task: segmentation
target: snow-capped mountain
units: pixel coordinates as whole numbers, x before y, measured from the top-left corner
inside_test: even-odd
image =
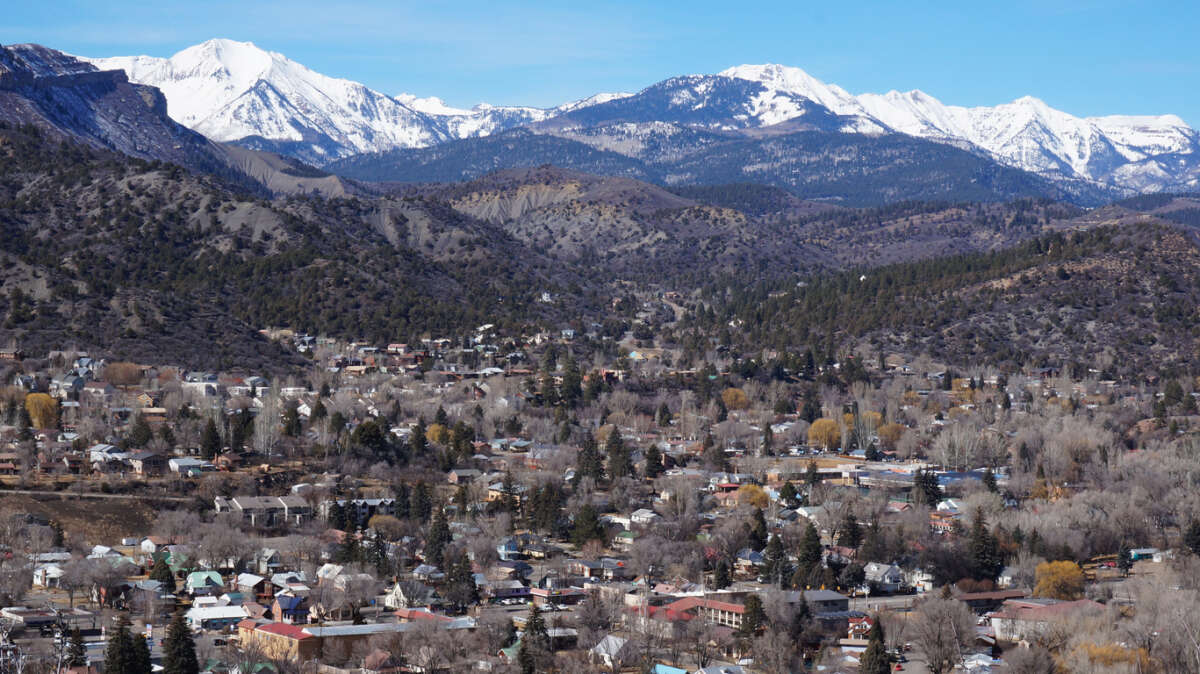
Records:
[[[454,108],[435,97],[422,98],[409,94],[389,96],[352,81],[328,77],[250,43],[216,39],[190,47],[167,59],[144,56],[86,59],[101,69],[123,69],[132,82],[158,87],[166,97],[171,118],[215,140],[278,151],[320,166],[354,154],[430,146],[454,140],[482,137],[525,125],[578,139],[606,149],[645,146],[645,138],[653,137],[657,153],[671,153],[669,138],[680,135],[668,127],[686,127],[745,133],[809,130],[876,135],[899,133],[956,146],[1005,164],[1057,180],[1078,181],[1132,191],[1195,189],[1200,185],[1200,134],[1174,115],[1077,118],[1030,96],[992,107],[950,106],[921,91],[854,94],[793,67],[772,64],[734,66],[715,75],[690,75],[671,78],[636,93],[600,94],[551,108],[479,105],[469,109]]]
[[[1047,176],[1080,179],[1141,190],[1147,189],[1145,184],[1131,184],[1130,164],[1149,161],[1152,168],[1145,171],[1132,170],[1144,179],[1163,167],[1155,158],[1164,155],[1185,155],[1193,158],[1192,164],[1200,163],[1200,135],[1175,116],[1117,116],[1080,118],[1052,108],[1039,99],[1028,96],[998,106],[970,108],[948,105],[919,90],[855,96],[836,86],[823,83],[798,68],[770,64],[740,66],[723,71],[722,75],[758,82],[772,89],[809,98],[840,114],[872,119],[894,131],[982,151],[1005,164]],[[1196,187],[1195,178],[1184,174],[1173,180],[1159,175],[1155,181],[1165,188]]]
[[[352,81],[322,75],[275,52],[266,51],[250,43],[216,38],[180,51],[168,59],[147,56],[83,58],[102,70],[124,70],[132,82],[158,87],[166,97],[171,118],[215,140],[281,150],[318,165],[348,155],[398,148],[423,147],[450,140],[485,135],[544,119],[592,102],[609,100],[629,94],[604,94],[550,109],[481,105],[469,110],[452,108],[437,98],[420,98],[407,94],[391,97]]]

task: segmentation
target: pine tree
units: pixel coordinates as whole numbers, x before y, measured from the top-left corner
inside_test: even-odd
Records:
[[[633,477],[634,469],[632,464],[630,450],[626,447],[618,429],[613,427],[606,442],[606,452],[608,456],[608,473],[614,480],[624,477]]]
[[[453,540],[443,510],[439,508],[434,515],[428,534],[424,551],[426,562],[440,568],[443,567],[445,547]]]
[[[766,546],[764,553],[765,560],[763,574],[769,583],[781,586],[791,577],[792,572],[785,553],[781,539],[778,535],[772,534]]]
[[[1131,552],[1126,544],[1123,541],[1120,546],[1117,558],[1117,565],[1123,576],[1128,575],[1133,566],[1133,561]]]
[[[657,478],[664,470],[662,457],[662,453],[656,445],[652,445],[646,452],[646,459],[644,472],[647,479],[652,479]]]
[[[424,455],[428,448],[428,442],[426,436],[426,428],[423,418],[419,418],[417,423],[412,430],[409,441],[410,448],[414,457],[419,457]]]
[[[151,674],[152,670],[151,655],[149,641],[141,633],[135,633],[130,635],[132,646],[132,654],[134,663],[134,667],[132,671],[136,674]]]
[[[779,497],[786,507],[791,508],[796,508],[799,504],[799,497],[794,485],[790,482],[785,482],[782,488],[781,488]]]
[[[546,624],[539,608],[535,602],[530,607],[522,639],[524,644],[539,651],[544,651],[548,649],[550,644]]]
[[[752,515],[750,529],[749,546],[755,550],[763,550],[767,544],[768,532],[764,514],[762,508],[755,508]]]
[[[163,665],[165,674],[198,674],[199,668],[192,632],[186,622],[182,611],[177,611],[172,618],[163,642]]]
[[[732,585],[731,571],[729,563],[722,558],[717,564],[714,573],[714,580],[713,582],[715,589],[723,589]]]
[[[981,511],[976,511],[969,542],[969,551],[972,577],[978,580],[996,580],[1003,568],[1003,561],[996,538],[991,534],[987,528],[985,519]]]
[[[138,414],[131,425],[128,438],[130,444],[134,447],[141,448],[146,446],[153,437],[153,432],[149,425],[145,420],[141,414]]]
[[[604,540],[604,531],[599,520],[596,510],[591,504],[584,504],[575,517],[572,529],[572,540],[579,548],[591,540]]]
[[[202,457],[206,460],[211,460],[221,451],[221,440],[214,420],[210,417],[206,424],[202,434],[200,446]]]
[[[806,484],[812,487],[817,485],[821,482],[819,474],[818,467],[815,460],[810,460],[807,466],[805,480]]]
[[[990,467],[985,470],[982,480],[982,483],[989,492],[994,493],[998,493],[998,487],[994,473]]]
[[[129,628],[131,623],[125,614],[121,614],[118,624],[108,635],[105,653],[104,671],[111,672],[132,673],[136,671],[137,662],[134,652],[134,646]]]
[[[422,522],[428,522],[432,512],[432,497],[430,487],[423,481],[419,481],[412,490],[411,497],[411,517],[415,518]]]
[[[814,569],[820,566],[823,558],[823,547],[821,543],[820,535],[813,523],[809,521],[802,539],[797,557],[798,563],[798,571],[806,576],[810,575]]]
[[[177,588],[174,575],[167,562],[165,554],[160,554],[155,556],[152,569],[149,578],[159,582],[163,591],[170,594],[174,594]]]
[[[853,549],[857,549],[862,541],[862,531],[856,517],[853,513],[848,513],[843,520],[838,539],[838,545],[844,547]]]
[[[86,649],[80,629],[76,628],[71,631],[70,641],[65,656],[65,664],[69,667],[79,667],[87,665]]]
[[[745,598],[743,616],[741,625],[738,630],[738,635],[744,638],[751,638],[757,634],[766,624],[766,617],[761,598],[756,595],[752,594]]]
[[[769,424],[764,424],[764,428],[761,443],[761,456],[773,456],[774,452],[774,439],[773,432]]]
[[[576,486],[584,477],[589,477],[598,483],[604,479],[604,464],[593,436],[589,430],[584,435],[581,449],[577,456],[576,473],[572,481]]]
[[[876,616],[868,636],[868,646],[860,658],[859,667],[860,674],[889,674],[891,667],[891,663],[885,647],[883,631],[880,618]]]

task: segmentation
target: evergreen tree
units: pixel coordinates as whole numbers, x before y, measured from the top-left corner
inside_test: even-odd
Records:
[[[582,383],[582,375],[577,364],[573,358],[567,358],[560,386],[560,395],[563,405],[569,408],[574,408],[583,396]]]
[[[575,517],[572,529],[572,540],[577,546],[581,547],[589,541],[594,540],[603,540],[604,532],[595,509],[591,504],[584,504]]]
[[[659,407],[656,416],[656,422],[659,427],[664,428],[669,427],[671,420],[671,414],[667,404],[664,400]]]
[[[751,517],[749,544],[752,549],[756,550],[763,550],[767,544],[768,532],[763,510],[760,508],[755,508]]]
[[[513,477],[510,471],[506,471],[502,483],[502,494],[501,505],[503,509],[515,518],[519,513],[521,504]]]
[[[454,603],[460,611],[479,602],[480,595],[468,556],[460,552],[447,563],[447,598]]]
[[[550,643],[546,624],[539,608],[536,603],[532,603],[528,614],[522,639],[524,644],[543,652],[548,650]]]
[[[1123,576],[1127,576],[1134,565],[1131,552],[1123,540],[1120,546],[1117,558],[1117,565]]]
[[[876,616],[868,636],[868,646],[860,658],[859,665],[859,674],[889,674],[891,667],[891,662],[886,650],[880,617]]]
[[[780,499],[787,508],[797,508],[800,504],[800,499],[794,485],[790,482],[785,482],[780,491]]]
[[[769,424],[764,424],[764,428],[761,443],[761,455],[765,457],[774,455],[774,439],[773,432]]]
[[[77,627],[72,630],[67,650],[65,656],[65,665],[68,667],[81,667],[87,665],[87,659],[86,648],[80,631]]]
[[[809,521],[802,539],[797,557],[798,565],[798,571],[806,576],[810,575],[814,570],[820,566],[823,558],[823,547],[821,543],[820,535],[813,523]]]
[[[347,520],[345,510],[341,502],[335,499],[331,503],[327,511],[326,521],[330,528],[345,531],[347,528]]]
[[[613,427],[606,442],[606,452],[608,456],[608,473],[614,480],[624,477],[632,477],[634,473],[630,450],[626,447],[618,429]]]
[[[445,561],[444,557],[445,547],[453,540],[443,511],[440,507],[435,513],[428,534],[424,550],[426,563],[442,568]]]
[[[130,635],[134,665],[132,672],[136,674],[151,674],[152,670],[151,655],[150,646],[148,641],[142,633],[135,633]]]
[[[732,576],[729,563],[722,558],[717,564],[714,573],[714,580],[713,582],[715,589],[724,589],[732,584]]]
[[[915,503],[933,507],[942,500],[942,492],[936,474],[932,471],[918,470],[914,476],[914,486],[912,492],[912,498]]]
[[[978,580],[996,580],[1003,568],[1003,561],[996,538],[987,529],[986,522],[982,512],[977,510],[975,516],[969,542],[969,552],[972,577]]]
[[[661,450],[655,445],[652,445],[646,452],[645,470],[644,468],[645,476],[649,479],[653,479],[658,477],[664,470]]]
[[[153,437],[153,431],[140,413],[135,418],[130,428],[128,439],[131,446],[139,448],[145,447]]]
[[[843,520],[838,539],[838,545],[844,547],[853,549],[857,549],[862,541],[862,531],[856,517],[853,513],[847,513]]]
[[[414,457],[419,457],[426,454],[428,447],[428,442],[426,436],[426,428],[423,418],[419,418],[417,423],[412,430],[409,441],[410,448]]]
[[[186,622],[182,611],[176,611],[168,627],[163,643],[163,665],[165,674],[198,674],[199,668],[192,632]]]
[[[994,473],[990,467],[985,470],[982,480],[982,483],[989,492],[994,493],[998,493],[998,487]]]
[[[428,522],[432,512],[432,497],[430,487],[423,481],[419,481],[412,490],[411,497],[411,517],[415,518],[422,522]]]
[[[449,423],[448,415],[442,406],[440,404],[435,414],[435,418],[434,423],[447,428],[450,424]]]
[[[174,594],[177,588],[174,575],[167,562],[165,554],[160,554],[155,556],[152,569],[149,578],[159,582],[164,593]]]
[[[205,460],[211,460],[221,451],[221,439],[214,421],[210,416],[203,431],[200,444],[201,454]]]
[[[717,445],[714,438],[711,433],[708,433],[703,442],[703,456],[705,465],[712,470],[717,471],[726,471],[730,468],[723,448]]]
[[[593,435],[588,430],[584,435],[581,449],[577,456],[576,473],[572,481],[576,486],[584,477],[589,477],[598,483],[604,479],[604,463],[597,446]]]
[[[779,535],[772,534],[766,546],[764,553],[765,560],[763,574],[768,582],[782,587],[786,579],[790,579],[792,572]]]
[[[137,657],[134,652],[134,646],[130,632],[130,623],[127,615],[121,614],[117,626],[108,634],[104,665],[104,672],[133,673],[137,671]]]
[[[806,471],[805,481],[808,486],[812,487],[820,484],[820,478],[817,464],[816,464],[815,460],[810,460],[807,466]]]
[[[751,594],[746,597],[744,604],[744,611],[741,625],[736,633],[740,636],[745,639],[753,638],[766,624],[766,617],[761,598],[757,595]]]

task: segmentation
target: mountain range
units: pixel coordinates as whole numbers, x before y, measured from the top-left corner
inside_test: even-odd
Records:
[[[674,77],[633,94],[600,94],[551,108],[479,105],[468,110],[449,107],[437,98],[382,94],[356,82],[328,77],[252,44],[217,39],[190,47],[167,59],[143,56],[86,59],[102,70],[123,69],[132,82],[160,88],[172,118],[214,140],[286,154],[321,167],[355,155],[438,146],[498,134],[517,127],[569,139],[644,162],[647,142],[661,156],[681,157],[695,152],[693,132],[699,131],[759,139],[800,130],[865,137],[905,136],[947,145],[1054,182],[1082,202],[1099,194],[1109,197],[1142,192],[1194,190],[1200,183],[1200,134],[1174,115],[1074,117],[1030,96],[992,107],[961,107],[946,104],[921,91],[853,95],[795,68],[779,65],[742,65],[715,74]]]

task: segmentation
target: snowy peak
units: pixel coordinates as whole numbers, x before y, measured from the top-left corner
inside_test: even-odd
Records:
[[[861,107],[852,95],[835,85],[827,84],[813,77],[801,69],[777,64],[764,64],[760,65],[743,65],[730,68],[717,73],[721,76],[758,82],[769,89],[785,92],[801,96],[826,107],[839,115],[855,115],[862,114]]]
[[[744,64],[710,75],[686,75],[665,80],[635,93],[603,93],[549,108],[479,104],[469,109],[454,107],[439,98],[401,94],[391,97],[353,81],[326,76],[252,43],[215,38],[164,58],[141,56],[84,59],[102,70],[123,69],[131,82],[159,87],[167,101],[168,113],[176,121],[211,138],[286,153],[318,166],[353,154],[428,146],[452,140],[485,136],[516,127],[544,122],[579,134],[589,127],[629,123],[748,132],[770,126],[780,133],[800,129],[869,134],[902,133],[959,147],[999,162],[1058,180],[1081,181],[1134,190],[1196,188],[1194,176],[1200,172],[1200,135],[1175,115],[1075,117],[1029,95],[991,108],[949,105],[922,91],[853,94],[795,67],[776,64]]]
[[[797,68],[770,64],[739,66],[722,71],[722,75],[758,82],[775,90],[795,94],[821,104],[839,114],[874,120],[892,131],[952,144],[986,154],[1005,164],[1055,178],[1082,180],[1144,190],[1144,183],[1126,185],[1121,168],[1125,163],[1141,161],[1165,154],[1187,154],[1200,163],[1200,144],[1197,133],[1174,115],[1151,117],[1123,116],[1080,118],[1056,109],[1036,97],[1026,96],[992,107],[965,107],[948,105],[919,90],[853,96],[835,85],[826,84]]]

